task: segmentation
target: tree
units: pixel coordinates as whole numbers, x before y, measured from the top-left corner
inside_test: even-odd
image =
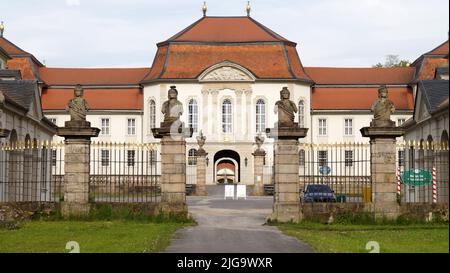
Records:
[[[410,66],[411,63],[407,60],[400,60],[399,56],[397,55],[387,55],[385,60],[384,64],[380,63],[380,62],[374,65],[373,67],[406,67]]]

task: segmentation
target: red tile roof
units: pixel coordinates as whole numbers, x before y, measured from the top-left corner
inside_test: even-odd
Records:
[[[84,97],[92,110],[143,110],[143,96],[142,92],[138,87],[133,89],[84,89]],[[69,89],[44,89],[42,95],[42,106],[44,110],[64,110],[69,100],[73,98],[73,90]]]
[[[225,45],[221,44],[214,45],[208,44],[175,44],[169,45],[169,53],[167,53],[165,47],[160,47],[156,56],[154,65],[151,73],[145,78],[144,82],[158,79],[195,79],[205,70],[210,67],[221,62],[228,61],[241,65],[253,73],[257,78],[264,79],[298,79],[309,80],[308,76],[304,73],[294,47],[286,46],[282,44],[229,44]],[[285,48],[288,48],[288,59],[285,54]]]
[[[167,40],[166,42],[184,42],[188,41],[203,42],[276,42],[281,41],[291,43],[293,43],[272,31],[250,17],[203,17],[188,27]]]
[[[7,52],[10,56],[19,55],[30,55],[29,53],[23,50],[8,40],[4,37],[0,37],[0,48],[4,48],[2,49]]]
[[[413,79],[415,71],[415,67],[387,68],[340,68],[318,67],[305,67],[306,72],[316,84],[331,85],[348,85],[381,84],[409,84]]]
[[[42,80],[48,85],[74,85],[78,84],[87,85],[134,85],[139,83],[150,70],[150,68],[91,68],[93,69],[85,68],[50,68],[44,67],[39,69]]]
[[[431,80],[435,78],[436,70],[436,68],[441,67],[447,66],[448,64],[448,60],[444,58],[424,58],[420,65],[417,75],[417,80]]]
[[[370,110],[373,103],[377,98],[378,94],[378,88],[355,88],[351,87],[337,88],[322,88],[314,87],[312,93],[312,108],[315,110]],[[393,88],[388,88],[389,93],[389,97],[393,102],[397,110],[413,110],[414,105],[412,89],[408,87],[397,87]]]
[[[446,41],[434,49],[427,53],[425,54],[428,55],[445,55],[449,53],[449,42],[448,40]]]

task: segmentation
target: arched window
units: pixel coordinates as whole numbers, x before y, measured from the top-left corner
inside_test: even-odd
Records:
[[[197,132],[198,130],[198,108],[197,101],[193,99],[191,99],[188,104],[188,126],[189,128],[193,128],[193,132]]]
[[[298,106],[298,123],[300,128],[304,128],[305,126],[305,108],[304,101],[302,100],[300,100]]]
[[[259,99],[256,104],[256,132],[258,133],[265,132],[265,104],[264,100],[260,99]]]
[[[230,100],[228,99],[227,99],[223,101],[222,108],[222,132],[225,133],[231,133],[232,131],[232,104]]]
[[[154,100],[150,100],[149,103],[149,128],[152,129],[156,127],[156,104]]]
[[[301,149],[299,152],[299,163],[300,167],[304,167],[305,165],[305,160],[306,162],[305,155],[305,150]]]
[[[195,149],[190,149],[188,152],[188,165],[197,165],[197,150]]]

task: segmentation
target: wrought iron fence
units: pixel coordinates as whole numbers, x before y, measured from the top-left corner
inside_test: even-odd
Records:
[[[63,181],[62,171],[64,167],[64,147],[62,143],[35,140],[34,141],[7,143],[0,143],[0,202],[58,202],[63,200],[62,179]]]
[[[370,145],[361,143],[310,144],[306,143],[299,146],[299,180],[301,192],[301,197],[303,202],[363,202],[371,202],[372,198],[372,185],[370,173]],[[324,186],[313,186],[315,185],[326,185]]]
[[[158,202],[160,199],[160,182],[161,164],[156,143],[116,143],[94,142],[91,144],[90,163],[90,202],[124,202],[128,203],[141,202]]]
[[[420,140],[422,141],[402,141],[397,144],[397,193],[400,202],[413,203],[449,203],[449,148],[447,142],[437,142]]]

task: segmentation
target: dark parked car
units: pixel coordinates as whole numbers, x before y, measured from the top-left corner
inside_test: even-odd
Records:
[[[334,192],[328,185],[318,184],[311,184],[313,185],[308,185],[305,191],[303,191],[303,202],[307,203],[318,202],[336,202],[336,198],[334,194]]]

